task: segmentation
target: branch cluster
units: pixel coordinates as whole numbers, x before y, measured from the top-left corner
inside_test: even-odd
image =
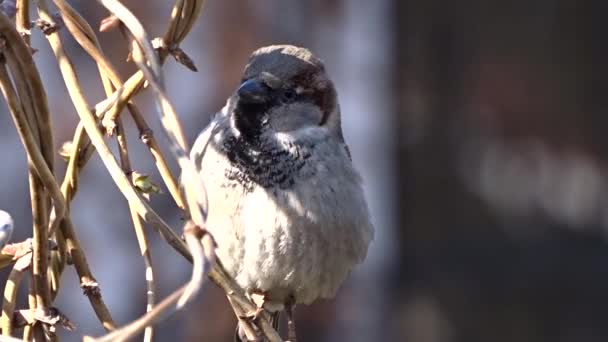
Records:
[[[145,330],[144,341],[152,340],[154,323],[181,309],[199,293],[203,283],[208,277],[225,291],[238,318],[256,310],[255,306],[216,261],[213,237],[205,230],[206,211],[203,185],[188,155],[188,148],[175,109],[166,95],[161,66],[169,55],[195,72],[194,63],[179,46],[202,12],[204,0],[176,0],[164,37],[151,39],[137,17],[118,0],[97,0],[110,14],[100,25],[100,31],[119,28],[130,47],[130,58],[140,70],[124,81],[106,57],[90,24],[66,0],[52,0],[59,13],[52,13],[46,0],[35,1],[38,17],[32,23],[44,33],[51,47],[79,119],[72,141],[62,146],[61,155],[67,160],[67,169],[62,181],[56,179],[53,160],[54,152],[53,129],[45,89],[31,54],[36,51],[30,45],[31,26],[29,0],[5,1],[0,5],[0,87],[28,157],[28,166],[33,222],[32,237],[21,249],[9,244],[1,254],[5,260],[0,267],[12,266],[11,274],[4,288],[4,299],[0,321],[3,338],[10,339],[22,325],[24,340],[56,340],[55,327],[72,328],[73,324],[52,304],[61,288],[60,279],[66,265],[73,265],[78,274],[81,287],[107,334],[98,338],[84,337],[89,341],[125,341]],[[79,186],[79,173],[94,153],[98,154],[108,172],[126,200],[146,269],[147,313],[140,318],[122,327],[117,327],[103,300],[101,290],[88,264],[86,254],[79,242],[76,229],[70,218],[70,205]],[[140,141],[145,144],[152,155],[163,182],[175,203],[188,218],[183,229],[183,240],[148,204],[149,194],[159,189],[144,175],[138,174],[132,167],[122,115],[126,111],[138,128]],[[156,304],[154,270],[145,230],[148,226],[159,233],[167,243],[192,264],[192,273],[190,281]],[[87,100],[70,57],[64,49],[64,38],[58,33],[64,28],[96,63],[106,98],[95,105]],[[153,91],[158,114],[171,151],[181,170],[181,186],[171,171],[156,139],[134,101],[134,97],[146,87]],[[264,312],[253,322],[241,321],[246,330],[259,329],[268,341],[281,341]],[[30,276],[28,310],[16,310],[16,298],[24,276]],[[114,139],[119,152],[114,156],[108,144]]]

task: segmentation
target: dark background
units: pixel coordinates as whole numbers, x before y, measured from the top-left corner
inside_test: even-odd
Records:
[[[526,341],[605,341],[608,337],[608,234],[606,160],[608,156],[607,33],[606,1],[436,1],[379,0],[365,1],[312,0],[209,1],[199,22],[182,47],[194,60],[200,71],[194,74],[170,60],[165,67],[168,90],[191,142],[236,87],[249,53],[259,46],[286,42],[308,47],[324,60],[338,88],[346,137],[364,179],[377,233],[366,263],[357,269],[336,299],[297,309],[300,341],[409,341],[413,342]],[[96,156],[84,170],[71,214],[109,307],[118,323],[127,323],[145,311],[144,271],[124,200]],[[210,284],[197,302],[157,327],[157,341],[228,341],[233,333],[234,319],[223,294]],[[0,115],[0,207],[12,213],[17,223],[16,241],[31,236],[31,227],[25,155],[8,115]],[[56,132],[56,145],[70,138],[78,120],[45,40],[35,31],[33,43],[40,51],[34,56],[47,86]],[[56,305],[78,325],[77,333],[62,333],[62,339],[76,341],[81,334],[101,335],[102,331],[85,297],[81,295],[75,271],[69,269],[63,277],[63,288]],[[188,280],[189,265],[151,234],[160,298]],[[164,32],[171,5],[169,1],[129,1],[125,1],[155,36]],[[69,50],[93,104],[103,96],[93,63],[73,41]],[[128,50],[118,32],[100,34],[102,45],[125,78],[136,69],[124,61]],[[129,130],[136,168],[159,181],[151,159],[130,124]],[[164,218],[179,228],[179,217],[166,192],[151,201]],[[107,13],[93,1],[72,2],[95,27]],[[149,93],[137,97],[150,122],[159,130]]]

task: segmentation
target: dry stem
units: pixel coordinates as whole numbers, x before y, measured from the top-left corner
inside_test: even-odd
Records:
[[[52,126],[45,92],[32,59],[29,44],[29,0],[18,0],[17,28],[4,16],[0,14],[0,42],[5,63],[0,66],[0,85],[28,155],[34,224],[33,257],[30,308],[48,310],[59,288],[59,278],[69,255],[77,271],[81,284],[105,330],[116,329],[113,320],[101,297],[96,281],[91,272],[69,216],[69,206],[78,188],[78,175],[94,151],[98,153],[115,183],[127,201],[146,268],[148,313],[134,322],[99,339],[103,341],[128,339],[147,327],[146,340],[152,340],[152,325],[159,321],[163,313],[177,311],[198,294],[207,275],[226,292],[237,315],[255,310],[255,306],[216,261],[214,239],[205,231],[206,203],[201,199],[205,191],[193,164],[188,157],[188,147],[174,109],[165,92],[161,66],[170,52],[179,60],[176,51],[185,56],[178,46],[190,31],[201,12],[204,0],[177,0],[166,32],[155,51],[150,37],[135,16],[118,0],[99,0],[120,22],[131,43],[134,60],[140,70],[123,83],[115,69],[104,55],[92,28],[65,0],[55,0],[66,28],[97,64],[107,98],[91,108],[84,94],[71,61],[64,51],[62,39],[55,30],[44,30],[57,60],[70,97],[81,120],[74,134],[66,174],[60,188],[54,176]],[[141,140],[148,146],[163,180],[178,207],[183,209],[191,220],[187,222],[183,241],[148,204],[132,184],[129,154],[120,114],[126,106],[138,128]],[[153,271],[142,219],[159,232],[173,248],[193,263],[192,275],[188,284],[178,290],[155,306]],[[182,173],[183,194],[145,120],[132,100],[133,96],[143,88],[144,78],[154,92],[160,119]],[[5,288],[4,314],[14,311],[14,300],[20,279],[16,272]],[[101,122],[110,133],[116,133],[119,149],[120,165],[108,147],[100,130]],[[255,323],[269,341],[280,341],[280,336],[271,328],[267,315],[263,314]],[[48,27],[56,27],[45,1],[40,0],[37,5],[40,17]],[[44,339],[40,323],[24,329],[24,338]],[[55,238],[59,247],[49,261],[48,238]],[[11,335],[11,322],[2,317],[3,334]],[[52,286],[49,291],[49,272]]]

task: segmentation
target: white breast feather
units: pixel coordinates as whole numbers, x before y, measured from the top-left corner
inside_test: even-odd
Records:
[[[339,142],[327,138],[314,145],[314,152],[299,172],[304,175],[310,175],[305,179],[296,179],[294,185],[288,189],[254,187],[253,191],[247,191],[239,182],[227,180],[224,173],[232,167],[227,157],[219,150],[217,143],[222,141],[221,133],[216,133],[203,156],[192,154],[193,159],[201,169],[201,176],[208,192],[209,206],[208,228],[214,236],[218,244],[218,256],[227,270],[245,290],[269,291],[272,302],[267,308],[279,310],[288,295],[294,294],[297,303],[310,303],[316,299],[332,297],[355,265],[363,261],[373,236],[373,231],[362,189],[360,178]],[[200,144],[200,139],[209,139],[210,132],[203,132],[195,144]],[[312,134],[324,134],[318,127],[319,131]],[[278,139],[290,139],[288,135]]]

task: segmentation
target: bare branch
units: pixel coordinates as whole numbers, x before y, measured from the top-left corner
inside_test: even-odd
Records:
[[[47,36],[56,57],[70,96],[83,123],[85,129],[108,171],[126,199],[136,207],[138,214],[158,230],[168,243],[187,259],[191,259],[189,253],[183,242],[165,222],[162,218],[155,213],[133,187],[128,179],[121,169],[98,129],[96,118],[91,111],[87,101],[83,93],[75,71],[73,65],[63,49],[63,44],[60,37],[56,32]],[[52,20],[51,16],[42,5],[44,1],[39,2],[40,15],[45,20]]]

